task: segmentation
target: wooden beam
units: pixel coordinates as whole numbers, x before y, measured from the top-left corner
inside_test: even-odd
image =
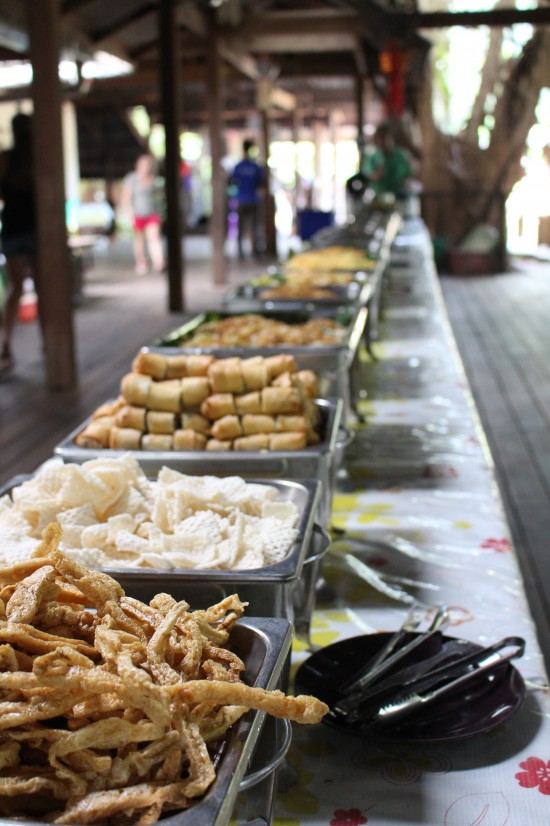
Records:
[[[265,185],[264,208],[265,249],[266,255],[277,257],[277,251],[275,219],[275,204],[274,197],[271,190],[271,177],[269,163],[270,145],[271,141],[270,134],[270,110],[268,106],[261,111],[262,133],[262,138],[265,161]]]
[[[89,5],[94,1],[92,0],[63,0],[61,6],[61,10],[62,16],[73,12],[76,12]]]
[[[212,206],[211,227],[213,279],[215,284],[225,284],[226,277],[224,251],[226,232],[226,196],[225,175],[221,164],[222,158],[223,118],[222,60],[220,50],[220,43],[215,14],[212,14],[210,20],[210,48],[207,59],[207,92],[209,132],[212,168],[211,176],[212,188]]]
[[[254,57],[247,53],[221,44],[220,51],[222,58],[248,78],[255,81],[261,79],[261,73]]]
[[[146,5],[133,10],[132,12],[120,18],[114,23],[112,23],[107,26],[92,33],[91,38],[92,42],[96,44],[122,31],[131,24],[156,11],[158,7],[156,3],[151,2]]]
[[[49,387],[57,390],[68,389],[76,383],[76,364],[71,300],[72,282],[66,231],[61,112],[61,92],[58,71],[60,52],[60,24],[58,0],[27,0],[26,6],[33,77],[32,92],[34,112],[33,141],[35,169],[40,173],[36,175],[36,196],[39,288],[41,322],[44,336],[47,382]]]
[[[159,13],[159,29],[162,45],[160,64],[160,81],[163,117],[165,132],[165,182],[166,204],[166,224],[168,255],[168,280],[169,296],[168,304],[170,312],[184,312],[182,237],[180,155],[179,138],[179,126],[180,122],[179,103],[181,97],[179,80],[180,70],[178,54],[178,41],[175,17],[175,0],[160,0]]]
[[[399,25],[412,29],[443,28],[454,26],[460,26],[471,27],[485,25],[491,27],[505,27],[520,23],[529,23],[535,26],[550,25],[550,8],[545,6],[531,9],[522,10],[513,8],[507,9],[497,9],[475,12],[466,11],[462,12],[432,12],[391,15]]]
[[[194,35],[203,38],[208,38],[208,19],[199,8],[197,4],[191,0],[185,0],[185,2],[180,2],[177,7],[176,12],[176,17],[177,25],[184,27]]]

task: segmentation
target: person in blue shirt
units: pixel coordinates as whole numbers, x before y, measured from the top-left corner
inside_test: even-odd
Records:
[[[259,219],[261,200],[261,195],[265,181],[264,169],[251,157],[254,149],[254,142],[248,139],[243,142],[243,159],[234,167],[231,177],[231,184],[236,187],[236,194],[238,221],[238,251],[240,259],[244,258],[243,239],[249,234],[251,238],[252,251],[254,256],[258,256],[260,252],[259,231]]]

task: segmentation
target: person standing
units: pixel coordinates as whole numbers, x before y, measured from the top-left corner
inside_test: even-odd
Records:
[[[19,112],[13,118],[11,123],[13,138],[12,148],[0,154],[0,194],[3,200],[2,221],[0,236],[2,252],[6,260],[6,269],[8,284],[8,293],[3,315],[3,339],[0,354],[0,374],[5,374],[13,367],[14,361],[11,344],[11,339],[18,312],[19,303],[23,293],[25,279],[32,278],[39,300],[40,296],[39,282],[36,265],[36,215],[32,144],[32,117]]]
[[[398,197],[403,197],[406,191],[405,184],[413,175],[412,167],[406,153],[396,145],[391,128],[388,123],[383,123],[376,130],[374,140],[376,148],[374,152],[366,157],[362,171],[368,178],[371,186],[377,194],[390,193]]]
[[[159,206],[159,189],[157,183],[155,160],[150,153],[144,153],[137,158],[134,171],[130,173],[124,178],[121,199],[121,205],[124,212],[129,215],[132,221],[134,236],[134,253],[136,274],[145,275],[148,271],[146,242],[154,271],[162,272],[165,265],[163,248],[161,236],[161,222],[162,218]]]
[[[261,198],[261,193],[265,183],[265,174],[263,169],[252,157],[255,147],[252,140],[248,139],[243,142],[243,159],[234,167],[231,177],[231,182],[237,189],[236,195],[238,220],[238,252],[240,259],[244,258],[243,241],[247,234],[250,234],[253,255],[258,256],[260,252],[259,233],[259,221]]]

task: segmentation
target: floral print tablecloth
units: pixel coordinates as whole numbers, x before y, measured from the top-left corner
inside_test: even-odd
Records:
[[[323,564],[323,580],[313,621],[312,642],[320,646],[365,633],[394,630],[402,624],[413,597],[427,604],[447,604],[453,617],[448,633],[485,645],[512,634],[527,640],[526,654],[516,664],[527,683],[527,696],[521,709],[508,721],[489,732],[454,742],[404,743],[371,740],[327,727],[296,727],[286,766],[281,771],[273,821],[275,825],[372,826],[548,826],[550,822],[550,708],[545,672],[487,450],[443,306],[427,233],[419,220],[406,222],[395,244],[384,294],[384,316],[376,351],[380,360],[361,364],[365,423],[356,425],[356,439],[348,451],[334,501],[333,525],[342,531]],[[347,552],[368,565],[374,576],[374,587],[343,564]],[[293,671],[311,654],[297,645],[293,654]]]

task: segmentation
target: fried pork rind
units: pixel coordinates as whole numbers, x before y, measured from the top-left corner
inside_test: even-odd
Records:
[[[191,611],[187,603],[160,593],[147,605],[125,595],[118,583],[103,573],[87,569],[58,550],[63,528],[55,522],[45,528],[42,541],[29,561],[0,571],[0,816],[41,818],[58,824],[154,824],[166,812],[189,808],[216,780],[212,754],[229,729],[250,708],[306,723],[319,723],[328,708],[313,697],[292,697],[247,686],[240,680],[245,664],[227,646],[234,623],[243,615],[245,606],[235,594],[206,610]]]

